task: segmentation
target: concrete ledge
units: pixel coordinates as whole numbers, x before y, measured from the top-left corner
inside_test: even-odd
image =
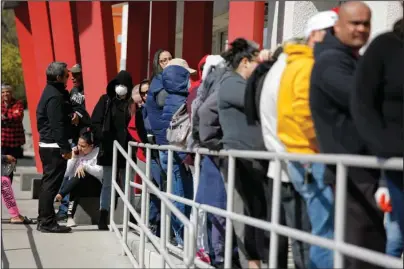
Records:
[[[152,243],[148,242],[145,246],[144,268],[161,268],[161,261],[162,257]],[[137,261],[139,261],[140,236],[136,233],[130,232],[128,235],[128,244],[129,248],[134,255]],[[173,253],[170,257],[174,264],[176,268],[186,268],[182,260],[175,255]],[[168,264],[166,264],[166,268],[169,268]]]
[[[20,176],[20,182],[21,180],[20,189],[22,191],[31,191],[32,189],[32,181],[34,180],[42,177],[42,175],[37,173],[21,173]]]
[[[31,181],[31,189],[30,187],[31,193],[31,198],[34,199],[39,199],[39,195],[40,191],[41,183],[42,178],[33,178]]]
[[[99,216],[100,198],[98,197],[88,197],[84,198],[80,198],[79,202],[78,202],[74,217],[74,220],[77,225],[94,225],[98,223]],[[123,223],[123,203],[119,197],[117,207],[114,213],[114,219],[115,223],[119,225]]]

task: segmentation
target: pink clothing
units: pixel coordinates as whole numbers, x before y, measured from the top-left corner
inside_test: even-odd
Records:
[[[6,206],[8,210],[10,216],[13,218],[20,216],[20,215],[16,202],[12,188],[11,181],[9,177],[3,176],[1,178],[1,192],[3,200],[3,202]]]

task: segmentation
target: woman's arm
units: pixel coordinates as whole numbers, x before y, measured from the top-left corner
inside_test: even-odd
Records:
[[[67,166],[64,177],[73,177],[75,172],[76,171],[73,171],[75,166],[79,159],[75,156],[73,158],[68,160],[67,165]]]

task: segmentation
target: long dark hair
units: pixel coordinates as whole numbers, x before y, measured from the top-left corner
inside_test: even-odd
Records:
[[[150,81],[157,75],[163,71],[163,70],[160,65],[159,58],[160,58],[160,54],[166,51],[168,52],[167,50],[163,49],[158,49],[154,55],[152,66],[152,75],[150,79]]]
[[[230,48],[221,55],[224,58],[228,65],[234,69],[237,69],[239,65],[243,58],[247,58],[248,60],[252,60],[253,57],[258,53],[259,53],[259,46],[256,44],[243,38],[237,38],[230,44]]]
[[[94,135],[91,128],[89,127],[84,127],[80,132],[80,138],[84,140],[88,145],[96,145]]]
[[[395,23],[393,28],[393,32],[397,34],[402,41],[404,41],[404,20],[402,19],[401,19]]]

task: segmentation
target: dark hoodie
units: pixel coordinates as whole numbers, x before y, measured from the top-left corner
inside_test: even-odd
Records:
[[[358,132],[353,121],[350,110],[350,99],[355,86],[354,79],[354,74],[358,59],[351,48],[343,44],[329,31],[326,35],[323,43],[317,43],[314,49],[315,61],[311,75],[310,88],[310,106],[320,150],[321,153],[340,154],[366,154],[363,141]]]
[[[116,77],[107,84],[107,93],[101,96],[95,107],[91,118],[97,141],[100,141],[100,151],[98,157],[98,165],[108,166],[112,166],[113,141],[117,140],[124,149],[126,149],[129,141],[132,140],[131,137],[128,133],[127,127],[130,121],[129,100],[130,99],[133,86],[132,77],[127,71],[120,71]],[[116,97],[115,86],[124,84],[128,89],[125,100],[120,100]],[[118,157],[118,168],[125,168],[125,162],[121,156]]]
[[[403,75],[404,65],[404,42],[399,27],[395,31],[382,34],[375,38],[369,46],[361,60],[356,75],[356,86],[352,95],[351,105],[352,115],[359,132],[362,137],[368,146],[372,154],[381,157],[402,157],[404,152],[403,125],[403,91],[404,79]]]

